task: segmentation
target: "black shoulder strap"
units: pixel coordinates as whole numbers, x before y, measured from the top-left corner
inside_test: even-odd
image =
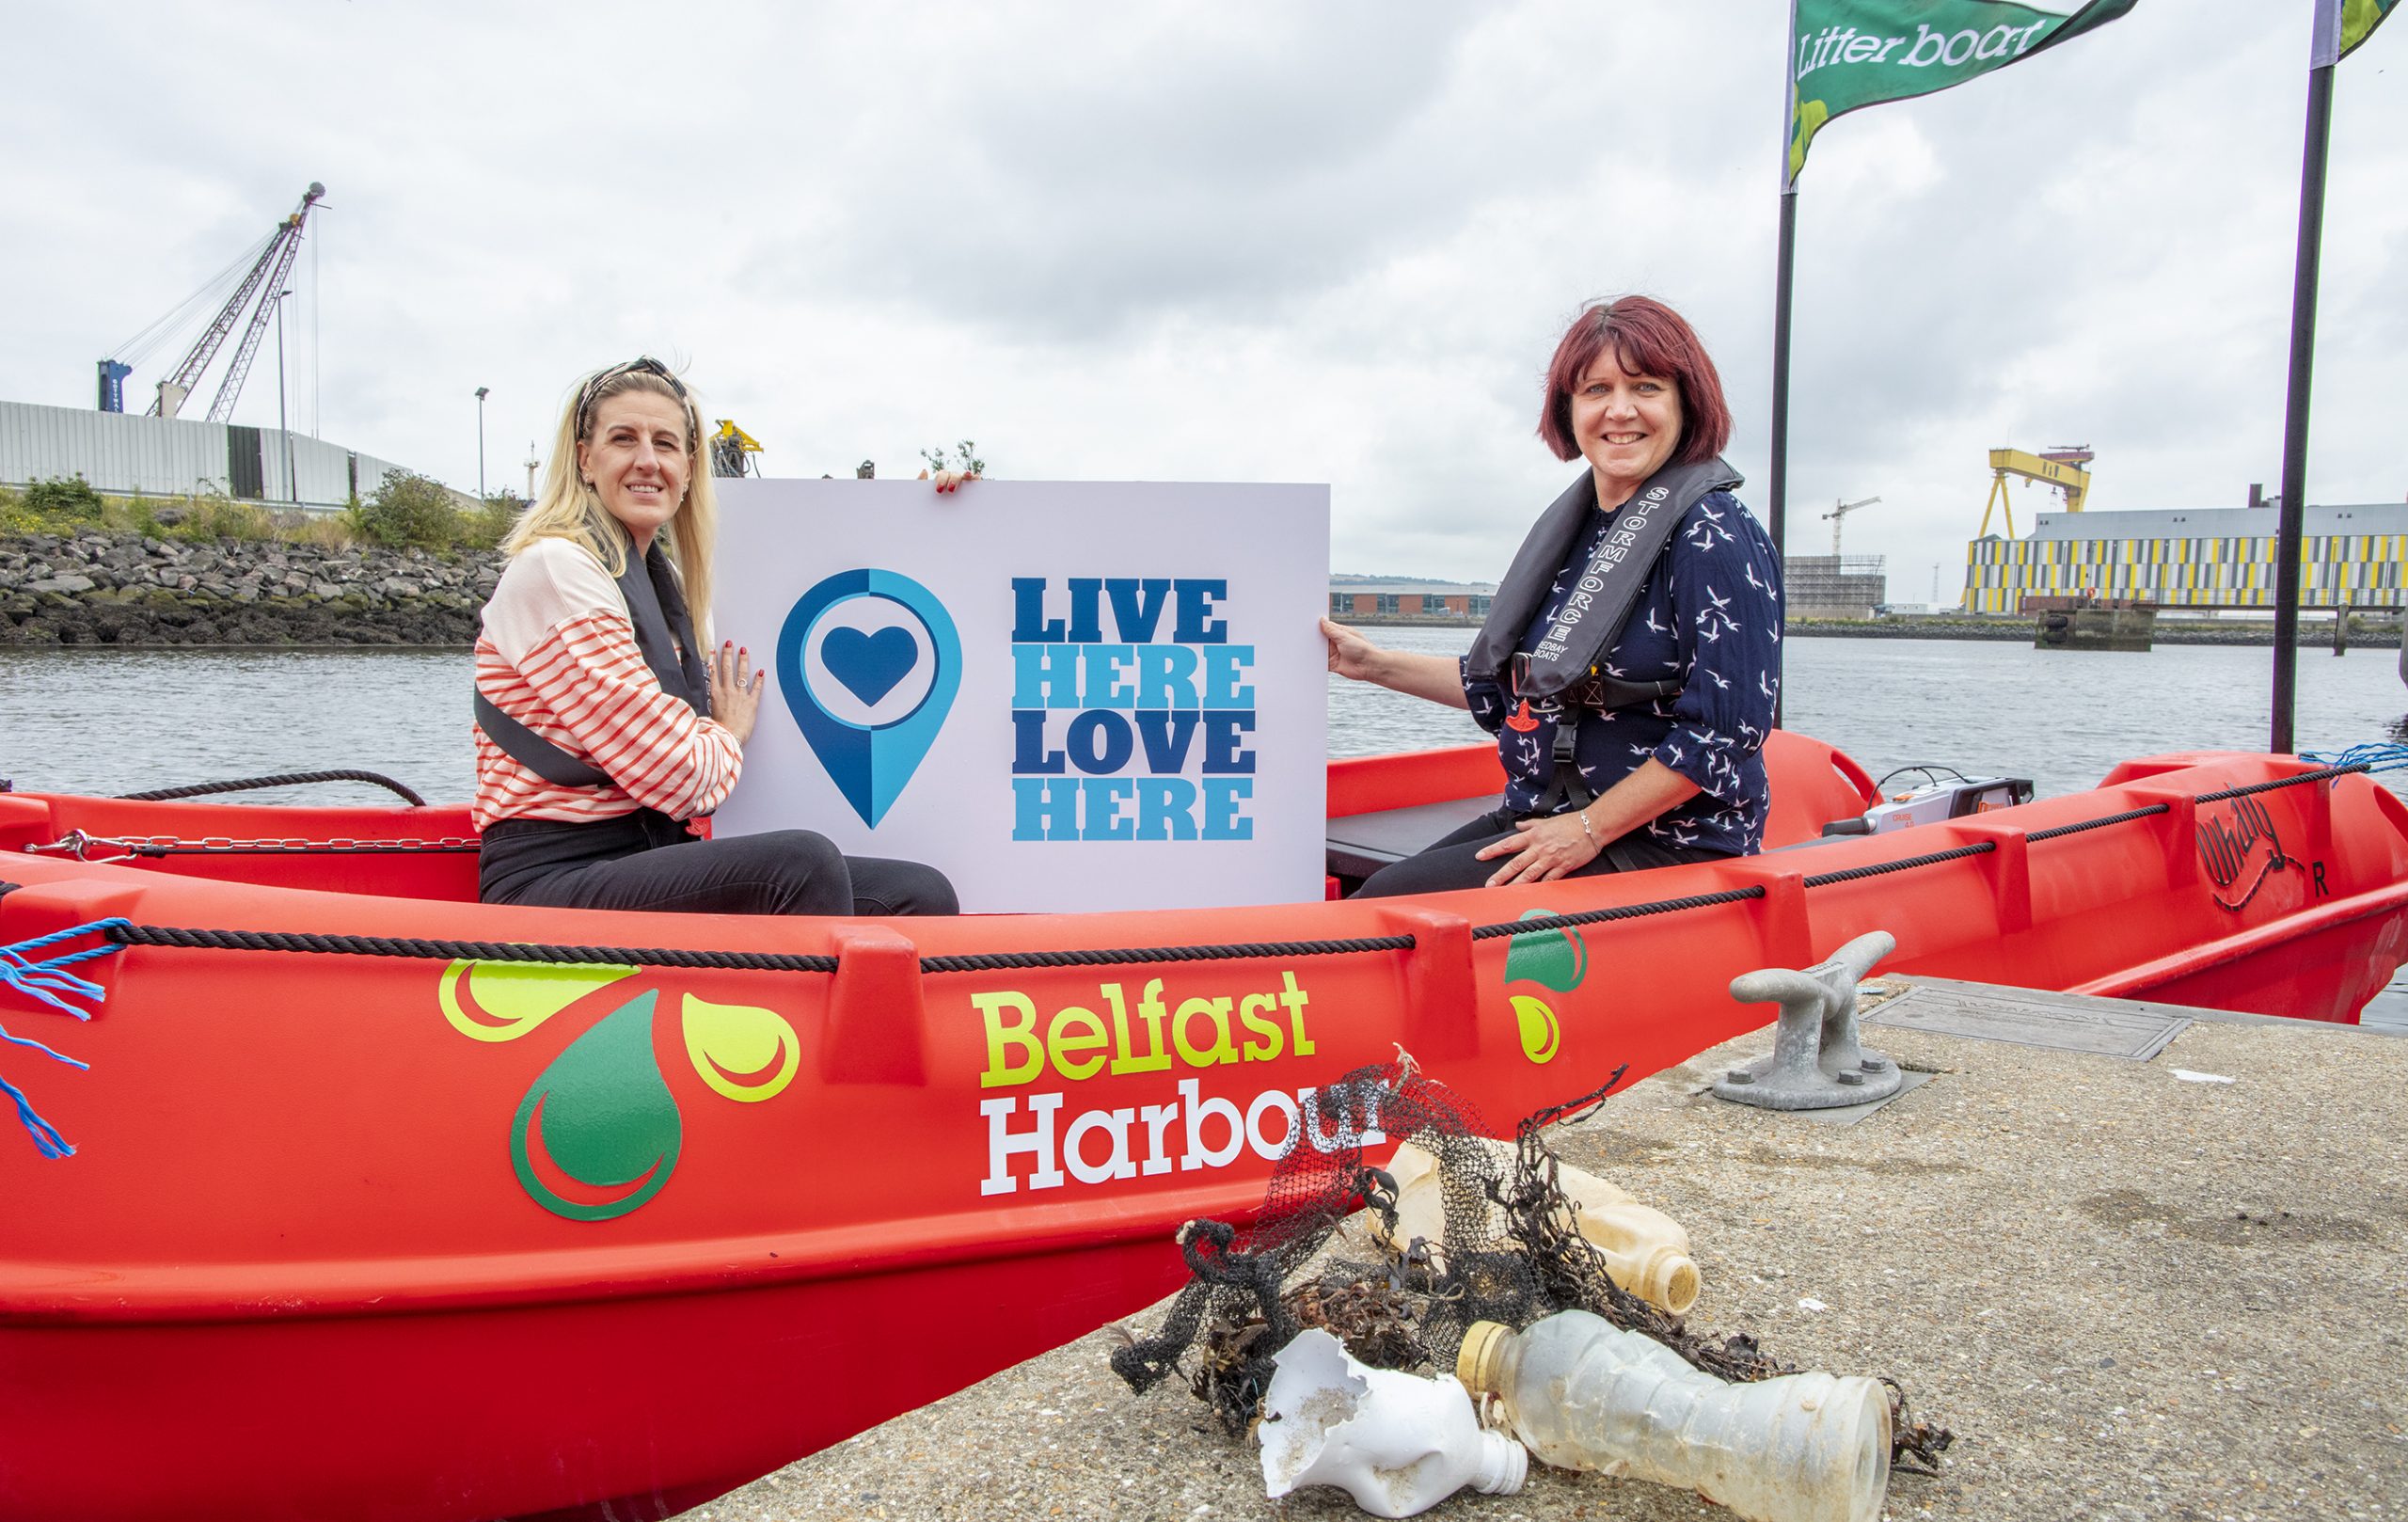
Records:
[[[690,705],[698,714],[709,718],[710,708],[705,669],[682,589],[657,534],[646,554],[637,556],[630,541],[625,545],[626,564],[617,581],[640,651],[662,690]]]
[[[657,535],[645,555],[635,554],[631,539],[622,539],[626,564],[616,579],[640,652],[660,687],[707,719],[710,709],[707,679],[683,592]],[[507,754],[557,786],[600,786],[613,785],[610,776],[538,735],[503,712],[481,692],[474,693],[474,712],[479,726]]]
[[[512,719],[479,691],[474,693],[474,711],[477,723],[500,750],[548,782],[561,786],[599,786],[610,785],[611,778]]]

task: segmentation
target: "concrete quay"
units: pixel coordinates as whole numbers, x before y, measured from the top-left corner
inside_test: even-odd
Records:
[[[1866,1039],[1929,1078],[1852,1122],[1740,1109],[1702,1092],[1724,1069],[1770,1047],[1766,1029],[1647,1080],[1554,1139],[1561,1157],[1622,1183],[1687,1226],[1705,1281],[1692,1328],[1749,1332],[1791,1364],[1901,1379],[1918,1415],[1957,1434],[1937,1477],[1894,1476],[1885,1516],[2006,1522],[2143,1517],[2238,1522],[2408,1516],[2408,1039],[2370,1030],[2213,1015],[2183,1025],[2147,1061],[1917,1029],[1903,999]],[[698,1521],[1288,1517],[1331,1521],[1364,1514],[1334,1489],[1266,1500],[1254,1447],[1229,1441],[1178,1383],[1136,1399],[1105,1368],[1111,1337],[1101,1331],[794,1465],[688,1514]],[[1607,1518],[1649,1522],[1731,1516],[1690,1494],[1534,1465],[1517,1496],[1460,1495],[1428,1514],[1474,1522]],[[945,1308],[929,1307],[927,1335],[942,1337]]]

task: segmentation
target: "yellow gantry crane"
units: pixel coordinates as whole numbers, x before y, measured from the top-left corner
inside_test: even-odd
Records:
[[[718,432],[708,440],[714,475],[724,478],[739,478],[755,472],[748,455],[764,452],[763,446],[730,420],[718,420]]]
[[[2091,480],[2084,467],[2096,457],[2088,445],[2055,448],[2036,453],[2011,449],[1994,449],[1988,452],[1994,481],[1977,538],[1988,535],[1992,511],[2004,509],[2007,538],[2015,535],[2007,482],[2010,475],[2052,486],[2063,496],[2067,512],[2082,512]]]

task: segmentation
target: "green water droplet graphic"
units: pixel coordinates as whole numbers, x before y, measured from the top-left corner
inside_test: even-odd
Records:
[[[667,1183],[683,1140],[680,1115],[653,1052],[653,1022],[657,993],[648,990],[603,1019],[563,1051],[531,1086],[517,1111],[512,1130],[512,1160],[518,1178],[528,1195],[555,1214],[580,1221],[602,1221],[626,1214],[646,1202]],[[537,1176],[532,1156],[537,1149],[558,1172],[595,1191],[634,1186],[622,1196],[594,1203],[566,1199]]]
[[[1506,982],[1530,981],[1562,993],[1573,991],[1585,980],[1587,961],[1587,945],[1576,928],[1525,932],[1510,939],[1505,972]],[[1523,919],[1552,917],[1557,912],[1535,908],[1519,916]]]

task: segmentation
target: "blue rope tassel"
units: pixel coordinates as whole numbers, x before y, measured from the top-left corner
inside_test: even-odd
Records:
[[[116,953],[123,948],[112,942],[36,960],[27,955],[71,940],[131,923],[120,917],[84,924],[0,948],[0,983],[74,1019],[88,1022],[90,1011],[68,1001],[80,998],[97,1005],[106,997],[103,986],[67,971],[70,966]],[[34,1107],[23,1090],[0,1077],[0,1094],[14,1103],[19,1118],[43,1157],[55,1159],[73,1155],[74,1149]],[[88,1070],[88,1064],[64,1054],[36,1039],[12,1034],[0,1026],[0,1043],[27,1048],[79,1070]]]
[[[2394,742],[2368,742],[2351,746],[2337,756],[2309,752],[2299,753],[2301,759],[2321,766],[2364,766],[2370,773],[2408,768],[2408,746]]]

